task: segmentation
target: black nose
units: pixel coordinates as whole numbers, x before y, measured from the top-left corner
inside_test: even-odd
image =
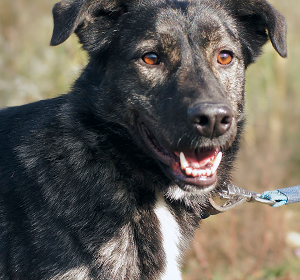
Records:
[[[201,103],[196,105],[188,110],[188,115],[190,123],[195,130],[197,134],[211,139],[222,135],[226,133],[230,128],[232,123],[233,117],[232,111],[231,111],[230,107],[224,104],[212,103]]]

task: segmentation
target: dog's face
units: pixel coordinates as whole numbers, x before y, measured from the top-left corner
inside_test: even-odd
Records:
[[[232,19],[225,22],[229,26],[224,26],[226,15],[223,10],[218,10],[208,5],[187,5],[179,2],[176,7],[172,5],[152,7],[151,12],[143,7],[122,19],[122,33],[107,66],[105,81],[105,92],[120,92],[119,100],[115,100],[113,104],[106,104],[113,110],[110,105],[122,104],[121,110],[125,110],[127,115],[125,120],[122,112],[117,113],[118,122],[122,123],[141,136],[140,145],[144,145],[156,159],[168,176],[173,178],[186,188],[189,184],[195,186],[199,189],[205,189],[215,184],[217,176],[217,170],[222,158],[222,151],[226,150],[234,141],[237,131],[237,123],[243,119],[244,89],[244,63],[242,46],[234,36],[237,32]],[[232,34],[225,29],[230,28]]]
[[[208,191],[214,189],[217,183],[227,179],[233,159],[228,150],[236,146],[244,119],[244,83],[245,69],[260,53],[261,47],[268,40],[267,29],[274,47],[282,56],[286,56],[284,17],[264,1],[255,0],[243,1],[175,1],[170,0],[152,1],[77,1],[61,1],[54,8],[54,29],[52,45],[61,44],[74,30],[91,58],[88,68],[92,69],[91,79],[96,89],[89,97],[100,116],[111,122],[116,122],[128,130],[136,142],[148,154],[155,159],[167,176],[176,182],[182,189],[190,191]]]

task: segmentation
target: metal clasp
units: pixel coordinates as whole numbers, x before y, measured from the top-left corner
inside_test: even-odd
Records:
[[[244,203],[245,202],[256,202],[265,204],[269,205],[273,205],[276,203],[273,201],[269,200],[260,198],[261,194],[259,194],[255,192],[242,189],[230,183],[225,184],[227,189],[226,189],[219,193],[220,199],[222,200],[226,200],[222,205],[218,205],[213,199],[214,198],[209,198],[209,201],[211,205],[211,209],[210,214],[216,214],[231,210],[232,209]]]
[[[220,198],[223,199],[231,199],[236,196],[240,196],[244,198],[246,202],[256,202],[269,205],[274,205],[275,203],[276,202],[266,199],[264,199],[260,198],[261,194],[251,191],[245,190],[234,185],[230,183],[227,183],[227,191],[225,190],[221,193],[220,194]]]

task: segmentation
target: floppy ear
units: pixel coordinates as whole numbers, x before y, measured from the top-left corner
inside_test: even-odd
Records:
[[[54,27],[52,36],[50,44],[53,46],[59,45],[69,38],[70,36],[75,30],[83,21],[85,17],[86,12],[81,8],[83,8],[84,0],[64,0],[60,2],[55,4],[52,11],[53,15]]]
[[[126,7],[127,2],[133,2],[129,0],[127,1],[117,0],[63,0],[60,2],[55,4],[52,11],[53,13],[54,27],[51,41],[50,45],[54,46],[58,45],[62,43],[70,37],[72,33],[79,32],[81,28],[86,26],[93,22],[96,17],[106,16],[106,23],[108,23],[108,18],[116,19],[117,14],[121,15]]]
[[[229,0],[230,12],[239,22],[243,26],[242,35],[244,41],[251,55],[251,59],[250,63],[254,61],[257,56],[261,53],[261,48],[266,41],[270,39],[275,50],[283,57],[287,57],[286,35],[287,31],[286,22],[284,16],[280,14],[277,10],[264,0],[249,0],[245,1],[237,0]]]

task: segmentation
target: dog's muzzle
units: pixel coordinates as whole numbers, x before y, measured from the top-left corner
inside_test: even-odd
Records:
[[[195,148],[187,147],[180,150],[171,150],[163,146],[157,139],[152,131],[148,127],[145,121],[139,120],[138,125],[141,136],[154,156],[162,163],[167,171],[168,175],[177,181],[203,189],[212,186],[216,181],[218,168],[222,160],[222,154],[221,147],[212,144],[204,146],[200,146]],[[194,134],[211,142],[229,131],[232,125],[233,115],[229,106],[223,104],[209,103],[200,103],[188,110],[188,122]]]

